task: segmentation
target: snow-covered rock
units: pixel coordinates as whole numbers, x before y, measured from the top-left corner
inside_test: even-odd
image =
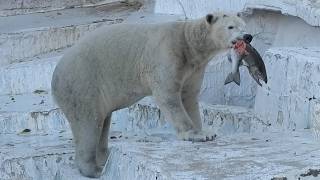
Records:
[[[301,18],[309,24],[313,26],[320,26],[320,2],[316,0],[281,0],[277,1],[261,0],[236,0],[238,1],[230,0],[174,0],[176,1],[168,0],[156,0],[155,13],[176,14],[183,14],[185,13],[187,17],[191,18],[195,18],[203,16],[207,13],[215,11],[240,12],[245,12],[250,11],[254,9],[258,9],[281,12],[282,14],[287,15],[296,16]]]
[[[310,168],[318,169],[319,163],[319,144],[312,139],[311,133],[306,131],[287,134],[281,133],[270,133],[249,135],[238,134],[235,136],[228,136],[224,137],[218,136],[215,142],[197,143],[178,141],[162,134],[153,135],[147,139],[143,138],[134,142],[131,140],[127,141],[116,140],[112,142],[114,148],[109,159],[109,163],[105,168],[105,173],[102,179],[135,179],[144,180],[155,179],[166,180],[195,179],[199,180],[210,179],[242,180],[249,179],[270,179],[280,177],[286,177],[289,179],[297,179],[314,178],[300,176]]]
[[[44,12],[69,8],[85,7],[97,5],[102,4],[109,3],[117,1],[118,0],[67,0],[69,1],[61,0],[13,0],[15,1],[9,0],[4,0],[0,1],[0,16],[9,16],[22,14],[35,13]]]
[[[26,58],[29,58],[43,53],[47,53],[55,50],[68,47],[72,45],[82,36],[86,33],[95,29],[100,26],[122,22],[129,14],[136,11],[139,6],[138,4],[134,5],[129,5],[125,3],[114,3],[107,6],[102,5],[93,7],[83,8],[67,9],[59,11],[53,11],[44,13],[40,13],[17,16],[0,17],[0,54],[0,58],[0,66],[14,62],[18,62]]]
[[[287,129],[293,130],[307,128],[311,127],[310,117],[312,113],[311,108],[312,101],[317,100],[320,96],[320,48],[284,48],[272,48],[267,51],[264,57],[266,65],[266,69],[268,70],[268,84],[258,89],[254,108],[257,115],[273,126],[278,126]]]
[[[51,87],[51,83],[52,75],[57,63],[61,59],[61,54],[53,54],[47,57],[39,57],[34,58],[30,61],[11,64],[6,66],[0,67],[0,95],[19,94],[28,93],[32,93],[38,90],[46,91],[50,91]]]
[[[71,131],[68,123],[60,109],[54,104],[50,92],[41,90],[38,90],[33,93],[20,95],[0,96],[0,133],[19,133],[26,129],[30,130],[32,134],[43,133],[52,133],[62,131]],[[207,130],[213,131],[217,134],[230,134],[246,132],[246,133],[263,132],[269,129],[269,125],[255,116],[252,110],[241,107],[221,105],[212,105],[204,103],[201,103],[200,110],[203,123],[203,127]],[[164,118],[160,110],[150,98],[146,98],[131,106],[117,111],[112,114],[112,123],[111,128],[113,131],[124,132],[131,132],[141,134],[149,134],[158,131],[167,131],[174,132],[172,127]]]
[[[317,172],[320,165],[320,148],[319,143],[313,140],[310,131],[298,131],[289,133],[269,133],[248,135],[243,133],[232,136],[218,136],[214,142],[196,143],[177,140],[172,133],[157,133],[146,136],[136,136],[128,134],[111,133],[110,141],[111,153],[100,179],[105,180],[115,179],[120,180],[146,180],[155,179],[159,180],[204,179],[224,179],[229,180],[238,179],[270,179],[278,177],[286,177],[290,179],[318,179],[306,173],[310,168]],[[36,136],[30,134],[12,135],[0,135],[0,176],[2,180],[17,179],[50,180],[89,179],[80,175],[74,163],[74,146],[70,132],[62,132],[57,134],[40,134]]]
[[[310,121],[310,125],[315,138],[318,140],[320,140],[320,101],[318,100],[312,100],[310,103],[310,117],[311,115]]]
[[[7,133],[19,133],[26,129],[28,129],[33,133],[45,132],[46,133],[58,131],[65,131],[70,129],[69,125],[64,116],[56,105],[54,104],[49,91],[38,90],[31,94],[0,96],[0,128],[1,126],[0,134]]]
[[[254,114],[252,110],[247,108],[236,106],[217,105],[213,105],[202,103],[200,107],[204,130],[205,129],[212,131],[219,135],[224,135],[242,133],[250,133],[265,132],[270,130],[270,124],[266,123],[263,119],[260,119]]]

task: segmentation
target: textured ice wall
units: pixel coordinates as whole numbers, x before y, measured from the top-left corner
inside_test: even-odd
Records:
[[[312,102],[320,98],[320,52],[320,48],[303,48],[294,47],[290,48],[273,48],[268,50],[265,55],[266,68],[270,70],[268,84],[258,89],[256,97],[255,108],[255,112],[261,118],[275,126],[277,126],[292,130],[298,129],[311,128]]]
[[[65,0],[4,0],[0,1],[0,16],[7,16],[23,14],[38,12],[42,12],[55,10],[67,8],[78,7],[83,7],[106,3],[111,2],[118,1],[116,0]]]
[[[284,14],[293,16],[297,16],[303,19],[309,24],[313,26],[320,26],[320,2],[313,0],[279,0],[277,1],[263,0],[206,0],[156,0],[155,13],[178,14],[184,14],[185,11],[187,17],[192,18],[196,18],[204,15],[209,12],[216,11],[223,11],[234,12],[249,11],[253,9],[264,9],[272,11],[278,11]]]
[[[310,107],[311,115],[310,113],[311,117],[310,122],[313,133],[315,138],[319,140],[320,140],[320,101],[318,100],[314,100],[312,101],[311,102]]]

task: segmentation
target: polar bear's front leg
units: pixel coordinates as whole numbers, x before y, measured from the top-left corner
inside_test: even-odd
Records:
[[[185,82],[182,89],[182,101],[185,108],[195,126],[196,130],[201,131],[202,129],[202,123],[200,115],[199,108],[198,98],[202,83],[204,74],[204,68],[201,68],[203,69],[197,71],[190,76]]]
[[[198,131],[185,109],[181,100],[181,94],[179,91],[174,93],[169,91],[164,91],[158,90],[157,93],[153,94],[158,105],[159,105],[160,109],[164,114],[165,118],[170,119],[174,127],[177,132],[178,138],[189,141],[209,141],[213,140],[214,136],[209,136],[201,131]]]
[[[196,95],[188,91],[186,92],[184,91],[182,95],[182,101],[185,108],[193,123],[195,128],[195,130],[200,131],[202,130],[202,123],[200,115],[199,106],[198,100]]]
[[[196,141],[209,141],[213,140],[215,136],[214,132],[207,131],[203,131],[202,126],[202,122],[199,109],[199,105],[198,98],[201,87],[204,74],[204,68],[194,73],[191,77],[186,80],[184,86],[183,84],[182,93],[182,101],[184,106],[194,125],[196,132],[193,139],[196,139]]]
[[[173,93],[163,92],[159,92],[154,94],[153,95],[160,109],[164,114],[165,118],[166,118],[171,121],[174,127],[178,134],[180,133],[189,131],[194,129],[194,126],[190,118],[186,112],[183,106],[181,101],[181,97],[179,92]]]

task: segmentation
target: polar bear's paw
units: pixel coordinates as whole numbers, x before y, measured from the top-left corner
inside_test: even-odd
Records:
[[[80,163],[78,164],[80,172],[83,176],[84,176],[92,178],[96,178],[100,177],[102,171],[102,167],[97,166],[95,163]]]
[[[108,148],[101,148],[97,150],[97,158],[96,156],[97,165],[103,168],[104,167],[108,157],[109,157],[110,151],[109,152]]]
[[[182,132],[178,134],[179,139],[187,141],[200,142],[213,141],[215,139],[216,135],[215,133],[207,131],[202,131],[198,132],[193,130],[189,130],[191,131]]]

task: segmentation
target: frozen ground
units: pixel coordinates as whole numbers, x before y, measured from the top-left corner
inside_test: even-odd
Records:
[[[176,139],[172,128],[165,120],[160,111],[149,97],[130,107],[113,113],[110,139],[111,153],[101,179],[140,180],[160,179],[221,180],[253,180],[320,179],[320,145],[318,137],[320,130],[319,76],[320,48],[316,46],[320,39],[319,33],[319,2],[311,0],[283,0],[275,2],[268,1],[244,0],[235,2],[218,0],[206,1],[180,0],[189,18],[193,18],[214,10],[234,11],[244,9],[248,13],[247,19],[250,31],[254,33],[263,32],[255,38],[254,44],[261,53],[266,64],[270,82],[261,88],[256,86],[245,69],[241,70],[243,82],[240,88],[234,85],[222,86],[230,67],[223,54],[211,61],[207,69],[201,95],[201,114],[204,128],[217,134],[216,140],[212,142],[198,143],[180,141]],[[53,70],[66,48],[72,46],[81,36],[103,25],[111,25],[117,23],[152,23],[185,19],[179,1],[155,0],[141,7],[139,3],[128,4],[116,2],[109,4],[110,0],[79,1],[43,0],[37,1],[21,0],[17,1],[2,0],[0,6],[0,180],[43,179],[61,180],[78,179],[88,179],[79,175],[74,163],[74,149],[70,128],[64,116],[52,100],[50,90],[50,83]],[[296,30],[289,36],[285,36],[291,29]]]
[[[284,177],[291,179],[318,179],[320,160],[320,145],[312,140],[312,136],[309,131],[296,131],[288,133],[271,132],[260,134],[239,134],[232,136],[217,137],[214,142],[197,143],[178,141],[173,134],[163,133],[151,134],[147,136],[136,136],[135,134],[111,133],[111,153],[103,174],[100,179],[116,179],[145,180],[156,179],[160,180],[203,179],[217,180],[226,179],[246,180],[251,179],[268,179]],[[70,133],[61,131],[60,133],[34,135],[26,133],[1,135],[0,138],[4,139],[0,144],[0,156],[1,164],[0,173],[1,179],[87,179],[81,177],[74,166],[74,148],[72,142],[72,137]],[[309,169],[315,170],[314,175],[307,175]]]

